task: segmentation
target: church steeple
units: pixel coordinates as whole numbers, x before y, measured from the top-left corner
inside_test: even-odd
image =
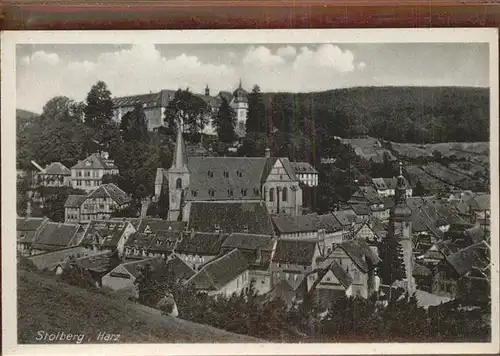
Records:
[[[183,126],[180,121],[177,126],[177,136],[176,141],[175,154],[172,161],[172,165],[170,171],[174,171],[178,172],[182,171],[187,170],[187,158],[183,136]]]
[[[399,162],[399,175],[397,178],[397,182],[395,190],[395,201],[396,205],[405,206],[406,206],[406,183],[405,179],[403,175],[403,168],[402,162]]]

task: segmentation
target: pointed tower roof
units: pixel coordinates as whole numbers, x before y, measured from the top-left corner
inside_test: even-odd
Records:
[[[412,213],[406,202],[406,183],[405,179],[403,175],[402,162],[399,162],[399,175],[397,178],[397,184],[395,190],[395,205],[391,212],[391,217],[402,218],[407,218],[411,217]]]
[[[187,165],[187,157],[185,145],[182,132],[182,124],[178,124],[178,126],[175,150],[171,168],[170,168],[169,172],[188,172]]]

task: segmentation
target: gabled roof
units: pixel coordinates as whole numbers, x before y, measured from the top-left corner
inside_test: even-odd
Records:
[[[331,271],[334,275],[345,288],[347,289],[352,283],[353,282],[351,276],[338,264],[334,261],[326,268],[325,274],[326,276],[326,272]],[[323,274],[322,279],[324,276]]]
[[[351,207],[357,215],[370,215],[371,213],[370,207],[366,204],[352,204]]]
[[[186,200],[200,201],[221,200],[261,200],[261,184],[265,178],[264,171],[269,158],[263,157],[190,157],[188,161],[188,167],[190,174],[190,183],[185,195]]]
[[[163,263],[161,258],[159,257],[154,257],[152,258],[148,258],[136,261],[129,262],[123,263],[119,266],[126,269],[130,274],[136,278],[140,275],[141,268],[142,268],[149,264],[150,265],[154,268],[157,266],[161,265]]]
[[[78,266],[83,269],[100,273],[107,272],[112,268],[113,268],[112,263],[113,252],[103,252],[93,255],[89,255],[75,259],[73,262]]]
[[[25,218],[17,218],[16,222],[17,224],[16,229],[17,227],[17,231],[34,231],[36,230],[46,222],[49,220],[47,218],[27,217]]]
[[[146,232],[150,231],[153,233],[160,231],[183,231],[186,223],[182,221],[170,221],[161,219],[149,218],[145,218],[140,220],[138,227],[138,232]]]
[[[289,306],[297,296],[297,292],[286,279],[282,279],[267,293],[266,297],[270,300],[278,299],[279,298],[283,300]]]
[[[107,183],[109,184],[104,184],[100,186],[95,190],[88,195],[86,199],[95,198],[105,198],[110,197],[117,205],[121,205],[127,203],[131,201],[130,197],[122,190],[112,183]]]
[[[113,98],[112,100],[114,108],[123,107],[133,107],[136,105],[146,105],[147,108],[158,107],[162,106],[161,99],[161,92],[153,93],[137,95],[123,97]]]
[[[385,190],[389,189],[386,184],[384,178],[374,178],[373,177],[372,182],[377,190]]]
[[[181,241],[179,241],[175,249],[176,253],[184,254],[197,255],[217,255],[220,251],[223,243],[228,235],[219,233],[212,233],[193,232],[189,233],[185,233]]]
[[[145,248],[147,249],[152,242],[154,237],[154,234],[135,233],[131,235],[130,235],[125,244],[126,247],[135,248]]]
[[[155,233],[152,236],[151,244],[149,246],[149,250],[156,252],[172,252],[175,248],[177,243],[180,239],[182,235],[182,231],[166,230],[160,230]]]
[[[82,246],[72,246],[72,247],[60,249],[40,254],[29,256],[28,259],[31,260],[38,269],[42,270],[46,269],[51,270],[66,261],[72,256],[78,255],[83,256],[87,254],[87,250]]]
[[[251,234],[274,235],[272,223],[266,207],[263,202],[227,203],[193,202],[191,207],[188,226],[190,230],[205,232],[215,232],[217,227],[225,233],[238,232],[243,232]]]
[[[284,157],[280,157],[279,159],[281,162],[283,167],[290,178],[292,180],[297,180],[297,177],[295,176],[295,172],[293,168],[291,163],[288,158]],[[263,177],[264,180],[267,177]]]
[[[317,248],[317,241],[291,240],[278,240],[275,253],[273,257],[273,262],[282,263],[296,264],[309,266],[312,264],[314,255]]]
[[[490,194],[480,194],[478,193],[472,198],[467,201],[467,202],[470,206],[471,210],[476,211],[480,211],[489,210],[490,208]]]
[[[485,239],[485,233],[481,227],[482,226],[474,226],[470,228],[469,228],[464,231],[464,234],[474,242],[472,243],[479,243]]]
[[[71,175],[71,170],[59,162],[53,162],[45,167],[44,172],[41,172],[41,174],[60,175]]]
[[[430,269],[424,266],[417,263],[414,263],[413,270],[413,275],[416,276],[420,276],[424,277],[426,276],[430,276],[432,273]]]
[[[490,248],[488,244],[484,241],[477,244],[472,245],[465,248],[449,255],[445,257],[448,262],[457,273],[460,277],[461,276],[470,271],[473,267],[483,269],[489,266],[490,260]]]
[[[310,216],[306,215],[302,215],[292,216],[285,214],[281,214],[272,217],[272,220],[278,231],[283,234],[291,233],[312,232],[318,231],[318,227]]]
[[[363,195],[367,200],[370,204],[377,204],[382,203],[381,199],[380,199],[376,190],[375,190],[373,186],[360,186],[359,189]]]
[[[71,169],[117,169],[117,168],[113,161],[105,158],[98,153],[94,153],[90,155],[90,156],[74,165]]]
[[[290,166],[291,166],[295,174],[318,174],[318,172],[310,163],[306,162],[290,162]]]
[[[86,200],[87,196],[85,195],[69,195],[64,205],[65,208],[79,208],[83,203]]]
[[[86,232],[82,239],[81,238],[80,244],[96,244],[95,237],[97,236],[100,240],[98,244],[104,247],[109,247],[113,248],[116,247],[125,230],[130,223],[126,221],[120,220],[109,220],[105,221],[91,221],[88,225]]]
[[[365,241],[358,239],[352,239],[354,240],[345,241],[338,245],[342,249],[347,253],[347,254],[360,269],[364,272],[368,272],[369,266],[367,262],[369,262],[373,265],[378,264],[381,260],[373,251]]]
[[[174,254],[172,258],[167,261],[166,265],[167,269],[171,271],[177,278],[183,280],[187,280],[196,274],[196,272],[180,258],[176,255]]]
[[[326,213],[328,214],[318,215],[318,218],[320,222],[321,228],[325,230],[326,233],[330,233],[340,231],[342,231],[343,227],[342,226],[335,216],[331,213]]]
[[[71,242],[73,238],[81,228],[81,225],[77,224],[58,223],[52,222],[48,222],[42,226],[40,230],[37,234],[35,239],[33,242],[33,249],[50,250],[55,250],[67,247],[69,247]]]
[[[212,261],[207,264],[195,275],[187,281],[187,284],[193,284],[196,289],[217,291],[236,278],[250,267],[251,263],[247,256],[237,249],[235,249],[217,259]]]
[[[351,209],[347,209],[349,210],[341,210],[333,212],[332,213],[342,226],[349,226],[353,224],[357,219],[357,214]]]
[[[231,233],[225,240],[222,245],[223,248],[228,248],[232,249],[237,248],[243,250],[256,250],[260,249],[265,250],[272,250],[274,242],[271,235],[256,235],[241,233]]]

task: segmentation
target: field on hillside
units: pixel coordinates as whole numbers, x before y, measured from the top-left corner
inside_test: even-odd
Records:
[[[97,338],[100,331],[121,335],[118,342],[123,343],[207,343],[220,342],[224,343],[263,342],[256,339],[223,331],[209,326],[194,323],[177,318],[162,315],[158,310],[96,292],[87,291],[61,282],[54,276],[50,276],[18,269],[18,343],[22,344],[45,343],[36,339],[40,330],[49,333],[61,332],[86,335],[82,343],[98,343]]]
[[[410,158],[427,157],[433,156],[433,152],[437,151],[441,153],[442,157],[461,159],[480,163],[484,163],[488,161],[489,153],[489,142],[454,142],[430,144],[423,145],[411,143],[401,143],[391,142],[392,150],[398,155]]]

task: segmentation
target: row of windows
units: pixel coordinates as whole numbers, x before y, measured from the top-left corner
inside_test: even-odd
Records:
[[[213,178],[214,176],[214,171],[209,170],[207,173],[207,174],[209,178]],[[236,173],[237,177],[241,178],[243,176],[243,172],[239,170],[237,170]],[[229,171],[223,171],[223,177],[225,178],[229,178]]]
[[[286,202],[287,200],[288,191],[287,187],[284,187],[282,190],[282,201]],[[272,187],[269,191],[269,201],[273,202],[275,199],[275,189],[273,188]],[[278,190],[276,192],[276,198],[279,199],[279,187]]]
[[[100,181],[86,180],[77,180],[76,183],[77,186],[98,186],[102,183]]]

